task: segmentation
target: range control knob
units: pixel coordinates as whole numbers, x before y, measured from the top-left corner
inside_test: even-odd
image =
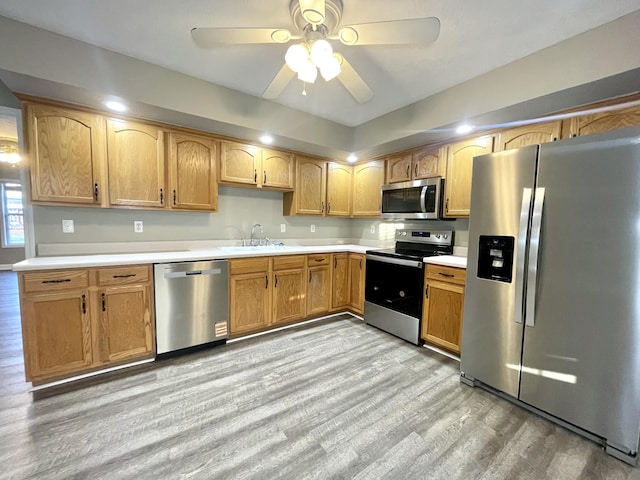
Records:
[[[403,235],[401,236],[405,236],[408,234],[406,233],[408,232],[404,231],[400,233]]]
[[[449,238],[448,237],[448,234],[444,234],[443,237],[445,239]]]
[[[438,239],[440,239],[441,235],[439,233],[434,236]]]

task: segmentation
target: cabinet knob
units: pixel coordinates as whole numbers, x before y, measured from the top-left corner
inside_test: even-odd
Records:
[[[177,203],[177,193],[175,188],[173,191],[173,205],[176,205]]]
[[[418,175],[418,165],[417,163],[414,167],[414,177],[417,177]]]
[[[86,314],[86,296],[84,293],[81,298],[81,303],[82,313],[85,314]]]
[[[163,188],[160,188],[160,204],[163,204],[164,200],[164,195]]]
[[[105,312],[106,310],[106,302],[105,295],[103,292],[101,295],[101,299],[102,311]]]
[[[321,204],[321,213],[324,213],[325,205],[324,201],[322,201]]]
[[[254,169],[254,182],[257,182],[257,171],[258,170]]]
[[[94,197],[95,201],[98,201],[99,197],[99,188],[98,183],[95,183],[94,186]]]
[[[263,184],[266,184],[267,182],[267,174],[265,170],[263,173]]]

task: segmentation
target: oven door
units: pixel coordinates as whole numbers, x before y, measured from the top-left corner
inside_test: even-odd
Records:
[[[424,282],[423,263],[419,261],[409,260],[372,254],[367,254],[366,261],[365,301],[372,303],[420,320],[422,314],[423,286]]]
[[[386,185],[382,187],[382,217],[394,219],[438,219],[441,215],[441,201],[443,180],[440,178],[432,178],[430,179]]]

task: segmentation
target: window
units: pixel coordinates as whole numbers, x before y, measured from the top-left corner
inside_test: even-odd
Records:
[[[2,222],[3,226],[2,233],[2,247],[24,247],[24,241],[23,203],[21,185],[15,181],[2,180],[0,183],[0,189],[2,213]]]

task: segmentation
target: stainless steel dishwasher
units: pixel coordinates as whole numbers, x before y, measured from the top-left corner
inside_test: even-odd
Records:
[[[154,265],[157,355],[191,347],[203,345],[213,342],[225,343],[228,333],[229,306],[228,301],[228,260],[222,260],[158,264]]]

